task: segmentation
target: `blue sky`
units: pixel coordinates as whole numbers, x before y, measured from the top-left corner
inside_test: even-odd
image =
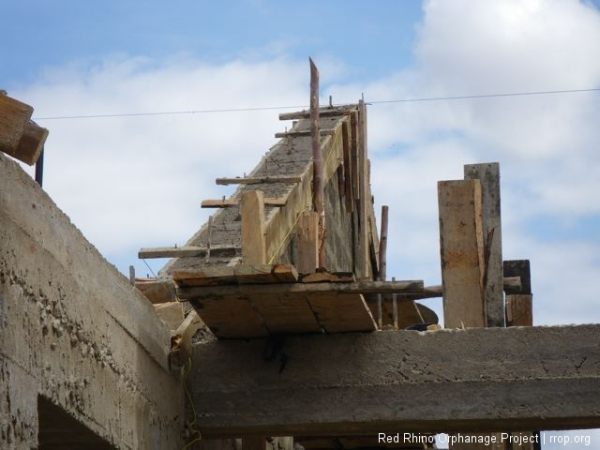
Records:
[[[102,2],[22,0],[3,2],[0,35],[0,88],[35,107],[34,117],[44,117],[272,106],[305,105],[308,101],[308,57],[312,55],[321,70],[322,102],[331,94],[336,102],[372,101],[479,94],[600,88],[600,13],[598,1],[568,0],[463,0],[293,1],[257,0],[206,1],[106,0]],[[369,149],[372,162],[372,186],[378,212],[382,204],[390,205],[388,274],[399,279],[423,279],[429,285],[440,284],[436,182],[462,178],[464,164],[497,161],[501,163],[504,259],[531,259],[535,321],[539,324],[600,322],[600,200],[600,127],[600,91],[567,94],[412,103],[380,103],[369,106]],[[133,263],[140,276],[150,272],[136,254],[141,247],[183,244],[208,217],[209,212],[199,208],[199,201],[228,194],[228,190],[214,185],[214,178],[248,173],[275,141],[272,134],[285,128],[274,110],[246,112],[91,119],[39,120],[51,132],[46,147],[45,189],[98,249],[123,272]],[[440,312],[441,301],[429,300],[427,304]],[[151,267],[157,271],[166,261],[151,261]]]

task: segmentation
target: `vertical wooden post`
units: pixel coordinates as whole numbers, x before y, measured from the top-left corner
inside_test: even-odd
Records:
[[[325,239],[325,227],[324,194],[323,163],[320,141],[319,99],[319,73],[317,68],[312,59],[309,57],[310,67],[310,125],[312,140],[313,166],[313,209],[318,214],[319,220],[319,267],[326,267]]]
[[[249,265],[266,264],[267,260],[266,251],[264,198],[263,191],[256,191],[243,192],[240,204],[242,243],[242,252],[243,264]]]
[[[297,227],[296,235],[297,251],[297,259],[295,262],[295,267],[299,273],[315,273],[317,268],[319,267],[318,254],[318,214],[315,212],[302,212]]]
[[[464,165],[464,179],[480,179],[482,196],[482,223],[484,258],[483,273],[483,298],[486,320],[486,326],[504,327],[503,273],[500,192],[500,171],[498,163]]]
[[[483,258],[483,242],[481,218],[481,189],[479,180],[467,180],[463,181],[438,181],[439,220],[440,226],[440,240],[443,292],[444,322],[446,328],[477,327],[485,327],[485,315],[482,298]]]
[[[368,161],[366,105],[362,98],[359,102],[358,125],[358,175],[359,193],[358,197],[359,203],[358,214],[359,230],[359,249],[361,261],[362,271],[359,276],[364,279],[371,279],[373,274],[371,267],[368,218],[368,208],[372,198],[366,198],[369,191],[369,174]]]
[[[506,320],[507,326],[533,326],[532,298],[530,268],[530,264],[529,260],[514,260],[503,262],[504,276],[509,277],[519,276],[521,279],[521,289],[516,289],[506,288]],[[513,450],[536,450],[535,444],[529,442],[519,445],[513,443]],[[539,431],[532,432],[513,432],[512,435],[516,437],[531,437],[537,433],[539,441]],[[519,443],[523,439],[514,439]]]
[[[382,206],[381,217],[382,222],[381,225],[381,234],[379,249],[379,261],[380,263],[379,278],[382,282],[386,280],[387,270],[387,249],[388,227],[388,223],[389,207],[385,205]]]
[[[486,289],[486,264],[489,254],[485,247],[484,229],[483,224],[488,211],[483,208],[482,184],[478,178],[461,181],[446,181],[438,183],[438,193],[440,221],[440,240],[442,271],[445,328],[472,327],[486,327],[488,323],[484,301]],[[495,433],[497,443],[486,446],[482,444],[474,444],[449,447],[453,449],[489,450],[504,449],[504,445],[500,443],[500,433]]]

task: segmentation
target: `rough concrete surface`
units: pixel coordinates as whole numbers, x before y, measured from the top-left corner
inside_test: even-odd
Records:
[[[206,435],[220,436],[230,433],[263,433],[267,435],[310,435],[371,434],[401,430],[418,432],[479,431],[586,428],[600,426],[600,348],[598,344],[600,324],[568,327],[447,330],[429,332],[393,331],[359,334],[286,337],[281,349],[287,358],[283,370],[279,358],[269,362],[263,359],[265,340],[239,341],[217,341],[194,346],[192,359],[203,362],[196,365],[190,378],[197,411],[201,418],[201,428]]]
[[[169,372],[167,365],[170,335],[150,303],[112,266],[106,261],[50,199],[19,166],[7,157],[0,156],[0,449],[59,448],[181,449],[184,424],[183,396],[180,379]],[[75,427],[59,428],[51,418],[58,416],[47,412],[53,408],[73,419],[95,438],[87,439]]]

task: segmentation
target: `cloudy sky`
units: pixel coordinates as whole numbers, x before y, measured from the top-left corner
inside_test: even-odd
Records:
[[[504,259],[531,259],[537,324],[600,322],[600,306],[596,300],[600,285],[600,173],[599,132],[600,91],[430,101],[388,101],[495,94],[598,89],[600,85],[600,15],[598,3],[574,0],[432,1],[325,2],[314,0],[300,4],[285,1],[239,0],[234,2],[182,1],[175,4],[162,2],[108,1],[101,4],[76,1],[45,2],[30,0],[4,5],[7,21],[0,31],[0,87],[36,107],[35,118],[51,131],[47,144],[45,189],[99,250],[124,273],[131,263],[142,276],[151,271],[136,256],[140,247],[183,244],[206,219],[210,211],[199,209],[201,199],[218,198],[232,191],[214,184],[217,176],[237,176],[249,171],[275,141],[272,134],[285,128],[277,113],[308,104],[308,55],[313,57],[321,69],[323,102],[331,94],[335,103],[354,102],[363,94],[369,106],[369,148],[372,161],[372,184],[377,206],[390,205],[389,274],[399,279],[424,279],[427,284],[440,284],[436,181],[462,178],[464,164],[497,161],[501,163]],[[132,116],[128,113],[197,112]],[[154,272],[166,261],[151,261]],[[265,108],[224,113],[218,110]],[[440,300],[429,300],[431,306],[439,310]]]
[[[277,114],[308,103],[308,56],[312,56],[320,67],[323,103],[331,95],[335,103],[356,102],[363,94],[369,106],[369,149],[372,161],[372,186],[378,211],[383,204],[390,206],[390,221],[388,274],[399,279],[424,279],[427,284],[440,284],[437,180],[462,179],[464,164],[498,161],[501,165],[504,259],[531,259],[536,324],[600,323],[600,201],[596,198],[600,191],[600,91],[600,65],[600,0],[470,0],[286,1],[264,0],[209,1],[109,0],[101,2],[23,0],[3,3],[3,25],[0,29],[0,88],[33,105],[38,122],[51,130],[46,149],[45,189],[98,249],[125,274],[132,263],[142,277],[151,271],[136,256],[140,248],[185,243],[210,214],[198,207],[201,199],[218,198],[232,191],[214,184],[214,178],[248,173],[274,142],[273,134],[286,126]],[[549,91],[581,91],[567,93],[427,101],[395,101],[403,100]],[[166,261],[151,261],[152,270],[157,271]],[[429,300],[427,304],[439,311],[441,300]],[[154,114],[186,111],[195,114]]]

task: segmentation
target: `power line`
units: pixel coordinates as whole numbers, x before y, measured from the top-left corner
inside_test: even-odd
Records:
[[[221,108],[190,110],[142,112],[132,113],[99,114],[87,115],[72,115],[41,117],[34,118],[34,120],[57,120],[82,119],[133,117],[164,116],[173,115],[184,115],[239,112],[266,111],[271,110],[294,109],[307,109],[308,105],[301,105],[299,106],[275,106],[236,108]],[[600,91],[600,88],[591,88],[587,89],[577,89],[545,91],[532,91],[520,92],[470,95],[410,98],[391,100],[378,100],[366,102],[371,105],[399,103],[435,102],[436,101],[453,101],[475,99],[532,96],[565,94],[570,93],[580,93]]]

